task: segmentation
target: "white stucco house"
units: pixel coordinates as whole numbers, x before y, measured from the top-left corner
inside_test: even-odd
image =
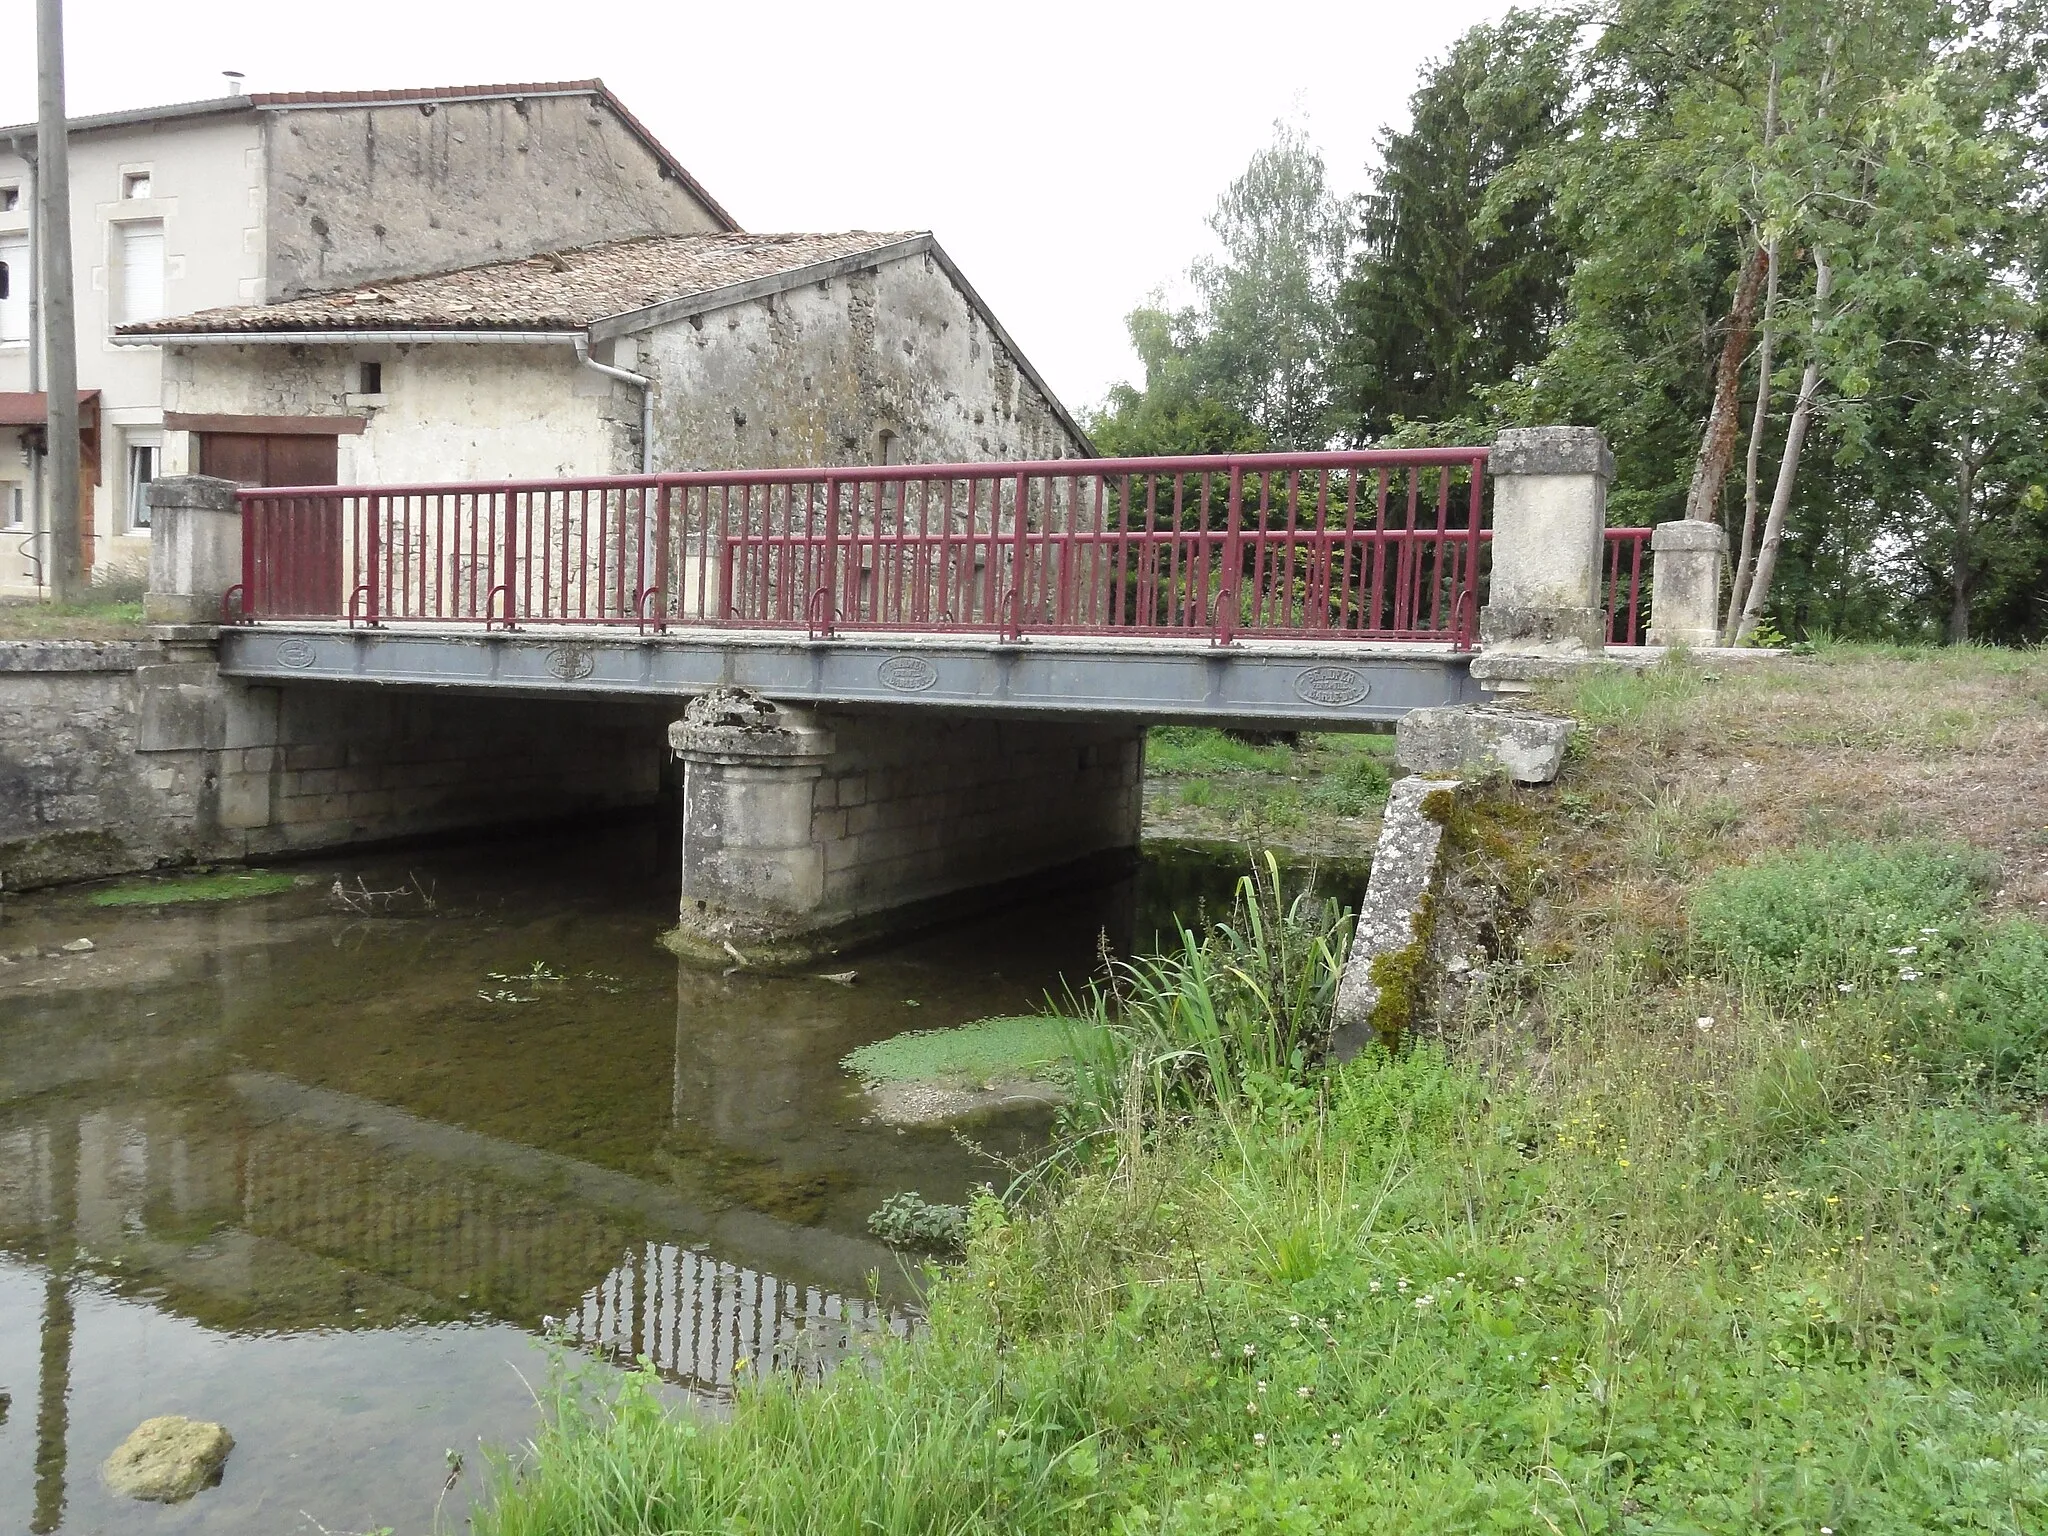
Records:
[[[633,236],[731,231],[738,225],[598,80],[400,90],[249,94],[72,119],[68,134],[88,561],[102,567],[145,564],[148,533],[141,485],[156,474],[192,470],[193,434],[166,417],[164,356],[158,343],[114,334],[174,314],[279,301],[384,279]],[[35,124],[0,127],[0,592],[34,592],[47,521],[40,504],[39,446],[46,417],[35,338]]]
[[[756,233],[721,231],[610,241],[263,304],[237,305],[117,327],[115,344],[150,348],[162,357],[164,426],[193,470],[263,484],[389,484],[577,476],[666,470],[1090,456],[1088,438],[930,233]]]

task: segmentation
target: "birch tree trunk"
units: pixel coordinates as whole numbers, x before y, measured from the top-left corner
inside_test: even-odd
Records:
[[[1959,488],[1956,515],[1956,540],[1951,573],[1951,607],[1946,636],[1951,644],[1964,644],[1970,639],[1971,605],[1974,587],[1973,550],[1975,476],[1983,461],[1958,454]]]
[[[1818,338],[1824,325],[1826,306],[1832,284],[1832,269],[1823,251],[1815,249],[1816,285],[1811,330],[1814,349],[1805,366],[1777,476],[1774,493],[1758,551],[1752,587],[1746,597],[1735,641],[1739,644],[1752,638],[1768,601],[1803,446],[1809,428],[1820,381]]]
[[[1774,235],[1767,244],[1767,281],[1759,346],[1757,394],[1746,453],[1743,527],[1723,631],[1725,643],[1733,645],[1752,574],[1759,507],[1760,456],[1773,392],[1772,379],[1775,312],[1779,280],[1779,241]]]

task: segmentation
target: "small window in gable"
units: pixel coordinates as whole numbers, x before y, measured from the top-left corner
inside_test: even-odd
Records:
[[[152,196],[152,173],[146,170],[125,173],[122,178],[122,196],[124,200],[134,200],[147,199]]]
[[[358,391],[363,394],[382,394],[381,363],[376,361],[364,361],[359,364]]]
[[[19,211],[20,205],[20,188],[16,185],[0,186],[0,213]]]

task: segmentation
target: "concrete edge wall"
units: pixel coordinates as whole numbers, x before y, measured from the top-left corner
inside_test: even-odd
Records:
[[[556,820],[658,803],[664,783],[662,729],[673,707],[659,702],[529,700],[313,685],[243,684],[220,676],[209,645],[0,641],[0,889],[22,889],[204,861],[247,858],[501,825]]]

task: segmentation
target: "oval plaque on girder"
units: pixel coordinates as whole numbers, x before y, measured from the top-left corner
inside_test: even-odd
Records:
[[[908,693],[925,691],[935,686],[938,680],[938,670],[929,660],[913,655],[895,655],[881,662],[878,679],[887,687],[895,691]]]
[[[1370,683],[1362,674],[1351,668],[1340,666],[1323,666],[1304,669],[1294,680],[1294,693],[1305,702],[1327,707],[1344,707],[1359,703],[1369,695]]]
[[[593,654],[588,648],[577,646],[565,646],[552,649],[545,659],[546,670],[562,681],[575,681],[589,677],[594,671],[595,663]]]
[[[311,642],[301,637],[288,637],[278,642],[274,653],[276,661],[283,666],[297,670],[309,668],[314,665],[317,655],[315,648]]]

